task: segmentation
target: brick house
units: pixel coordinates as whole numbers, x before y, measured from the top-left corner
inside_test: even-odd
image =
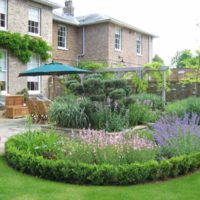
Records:
[[[152,41],[155,36],[151,34],[117,20],[110,17],[97,14],[92,14],[87,16],[77,17],[74,16],[74,9],[71,0],[67,0],[63,9],[63,14],[53,12],[53,9],[60,8],[60,5],[49,0],[0,0],[0,31],[18,32],[22,34],[28,34],[34,37],[39,37],[46,41],[53,47],[52,56],[53,60],[75,66],[80,60],[89,60],[97,62],[105,62],[112,66],[120,64],[127,66],[140,66],[151,61],[152,55]],[[19,72],[36,67],[42,64],[38,55],[33,55],[29,63],[23,64],[6,49],[1,49],[3,52],[3,56],[0,60],[1,72],[0,70],[1,95],[11,94],[15,94],[25,88],[28,88],[30,94],[42,94],[47,96],[47,81],[48,77],[38,77],[18,78]]]
[[[71,0],[67,0],[62,14],[58,13],[54,13],[53,22],[53,59],[62,62],[69,64],[76,65],[79,60],[88,60],[96,62],[106,62],[110,66],[121,65],[128,66],[141,66],[152,61],[152,42],[155,35],[154,35],[108,16],[97,14],[91,14],[86,16],[74,17],[74,9]]]

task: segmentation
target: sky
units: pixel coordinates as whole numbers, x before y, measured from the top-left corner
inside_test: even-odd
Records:
[[[72,0],[75,8],[75,15],[77,16],[90,14],[95,13],[105,14],[133,25],[144,30],[152,33],[160,37],[154,40],[153,51],[154,55],[157,54],[164,59],[166,65],[170,65],[172,57],[179,51],[186,49],[191,49],[194,53],[196,49],[200,49],[200,26],[197,26],[198,22],[200,24],[200,0]],[[64,0],[60,0],[59,2],[64,2]]]

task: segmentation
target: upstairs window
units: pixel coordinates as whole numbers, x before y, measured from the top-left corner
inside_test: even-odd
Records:
[[[142,35],[138,33],[136,35],[136,51],[137,55],[142,55]]]
[[[116,28],[115,33],[115,50],[121,50],[121,45],[122,47],[121,42],[122,44],[121,39],[121,28]]]
[[[6,29],[7,27],[7,0],[0,0],[0,29]]]
[[[40,35],[40,10],[41,9],[37,8],[30,7],[28,11],[28,18],[29,16],[28,25],[28,32],[31,34],[36,35]]]
[[[35,77],[28,77],[27,80],[27,87],[30,94],[35,94],[40,93],[40,79],[41,78],[37,77],[33,76]],[[40,59],[39,56],[35,55],[33,55],[27,65],[27,69],[29,70],[34,68],[39,67],[40,63]]]
[[[60,25],[58,27],[58,48],[61,49],[67,49],[67,27]]]

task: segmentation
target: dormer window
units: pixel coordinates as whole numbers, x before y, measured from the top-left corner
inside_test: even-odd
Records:
[[[28,32],[31,34],[36,35],[40,35],[40,10],[39,8],[29,7],[28,14],[29,19],[28,22]]]
[[[0,29],[6,29],[7,27],[7,0],[0,0]]]

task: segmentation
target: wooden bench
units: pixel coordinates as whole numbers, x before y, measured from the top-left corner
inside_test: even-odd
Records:
[[[6,96],[6,105],[5,103],[6,111],[6,117],[9,118],[13,118],[11,119],[17,118],[24,117],[29,115],[29,111],[27,106],[24,106],[24,96]]]

